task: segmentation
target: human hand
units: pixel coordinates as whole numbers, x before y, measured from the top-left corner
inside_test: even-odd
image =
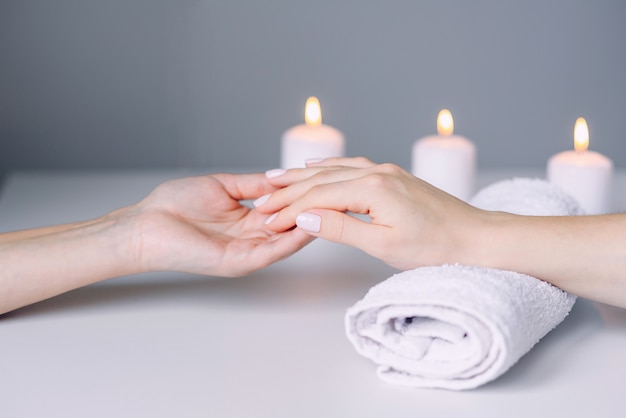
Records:
[[[263,174],[216,174],[168,181],[159,186],[149,195],[139,203],[126,209],[136,217],[135,241],[132,247],[142,271],[170,270],[221,276],[239,276],[261,268],[286,257],[304,246],[314,238],[299,229],[278,231],[267,228],[264,223],[268,216],[239,203],[243,200],[254,199],[278,189],[269,183]]]
[[[424,265],[462,262],[468,245],[467,236],[479,229],[483,212],[415,177],[398,166],[391,164],[378,165],[364,158],[332,158],[313,164],[308,164],[307,168],[268,172],[271,184],[283,188],[274,192],[257,210],[266,214],[276,213],[267,226],[274,231],[285,231],[295,225],[313,236],[356,247],[396,268],[409,269]],[[369,215],[371,221],[367,222],[348,215],[345,211]]]
[[[252,199],[276,191],[263,174],[235,175],[227,173],[169,181],[162,184],[140,202],[91,220],[0,234],[0,314],[90,284],[115,277],[149,271],[181,271],[205,275],[238,276],[266,266],[295,252],[313,239],[302,230],[274,231],[263,225],[268,216],[241,204],[240,200]]]

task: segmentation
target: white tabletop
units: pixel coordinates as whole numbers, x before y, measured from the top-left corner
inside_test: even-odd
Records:
[[[243,278],[226,279],[167,273],[124,277],[77,290],[0,317],[0,417],[433,417],[624,416],[623,388],[626,378],[626,311],[579,299],[568,318],[500,379],[475,390],[463,392],[406,389],[384,383],[376,377],[374,365],[356,354],[344,335],[344,311],[364,295],[369,287],[396,272],[359,251],[318,240],[290,259]],[[89,218],[140,199],[161,181],[187,174],[179,171],[155,172],[71,173],[16,173],[7,179],[0,200],[0,232]],[[502,178],[540,173],[507,171],[480,174],[480,185]],[[626,174],[619,173],[617,209],[626,209]]]

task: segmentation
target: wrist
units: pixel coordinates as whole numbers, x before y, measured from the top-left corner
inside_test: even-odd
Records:
[[[88,227],[93,228],[93,232],[100,238],[100,243],[103,247],[105,252],[108,256],[111,267],[108,275],[117,276],[139,273],[146,271],[142,263],[141,241],[140,212],[131,206],[117,210],[94,220]]]
[[[462,234],[461,243],[458,257],[461,263],[469,265],[474,265],[485,267],[504,269],[509,269],[510,265],[509,256],[515,228],[517,215],[504,212],[488,211],[477,209],[471,221],[467,222],[467,226],[462,229]]]
[[[173,270],[172,266],[168,263],[171,250],[167,248],[169,244],[162,239],[163,231],[168,229],[171,219],[160,210],[137,205],[133,205],[116,211],[108,215],[114,224],[115,236],[118,240],[117,245],[120,250],[119,259],[123,260],[125,268],[131,272],[125,274]]]

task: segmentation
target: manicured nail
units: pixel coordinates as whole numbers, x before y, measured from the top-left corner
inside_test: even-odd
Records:
[[[313,232],[320,232],[321,226],[321,218],[319,215],[312,213],[301,213],[296,218],[296,225],[300,228],[306,231]]]
[[[325,159],[321,158],[313,158],[305,160],[305,163],[307,166],[311,164],[311,165],[314,164],[322,162]]]
[[[275,219],[278,214],[279,213],[275,213],[273,214],[269,217],[266,219],[265,224],[266,225],[270,223]]]
[[[269,198],[272,195],[270,194],[266,194],[262,196],[253,201],[253,205],[256,207],[258,207],[265,203]]]
[[[284,169],[273,169],[265,172],[266,177],[269,178],[274,178],[282,175],[286,173],[286,170]]]

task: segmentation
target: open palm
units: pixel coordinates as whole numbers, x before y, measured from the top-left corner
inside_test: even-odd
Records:
[[[145,270],[169,270],[223,276],[238,276],[266,266],[293,253],[311,241],[311,237],[300,230],[277,232],[270,231],[264,223],[268,216],[241,204],[241,200],[254,199],[277,190],[266,181],[264,174],[231,175],[227,173],[209,176],[194,177],[170,181],[161,185],[135,207],[141,213],[137,236],[137,247],[138,255]]]

